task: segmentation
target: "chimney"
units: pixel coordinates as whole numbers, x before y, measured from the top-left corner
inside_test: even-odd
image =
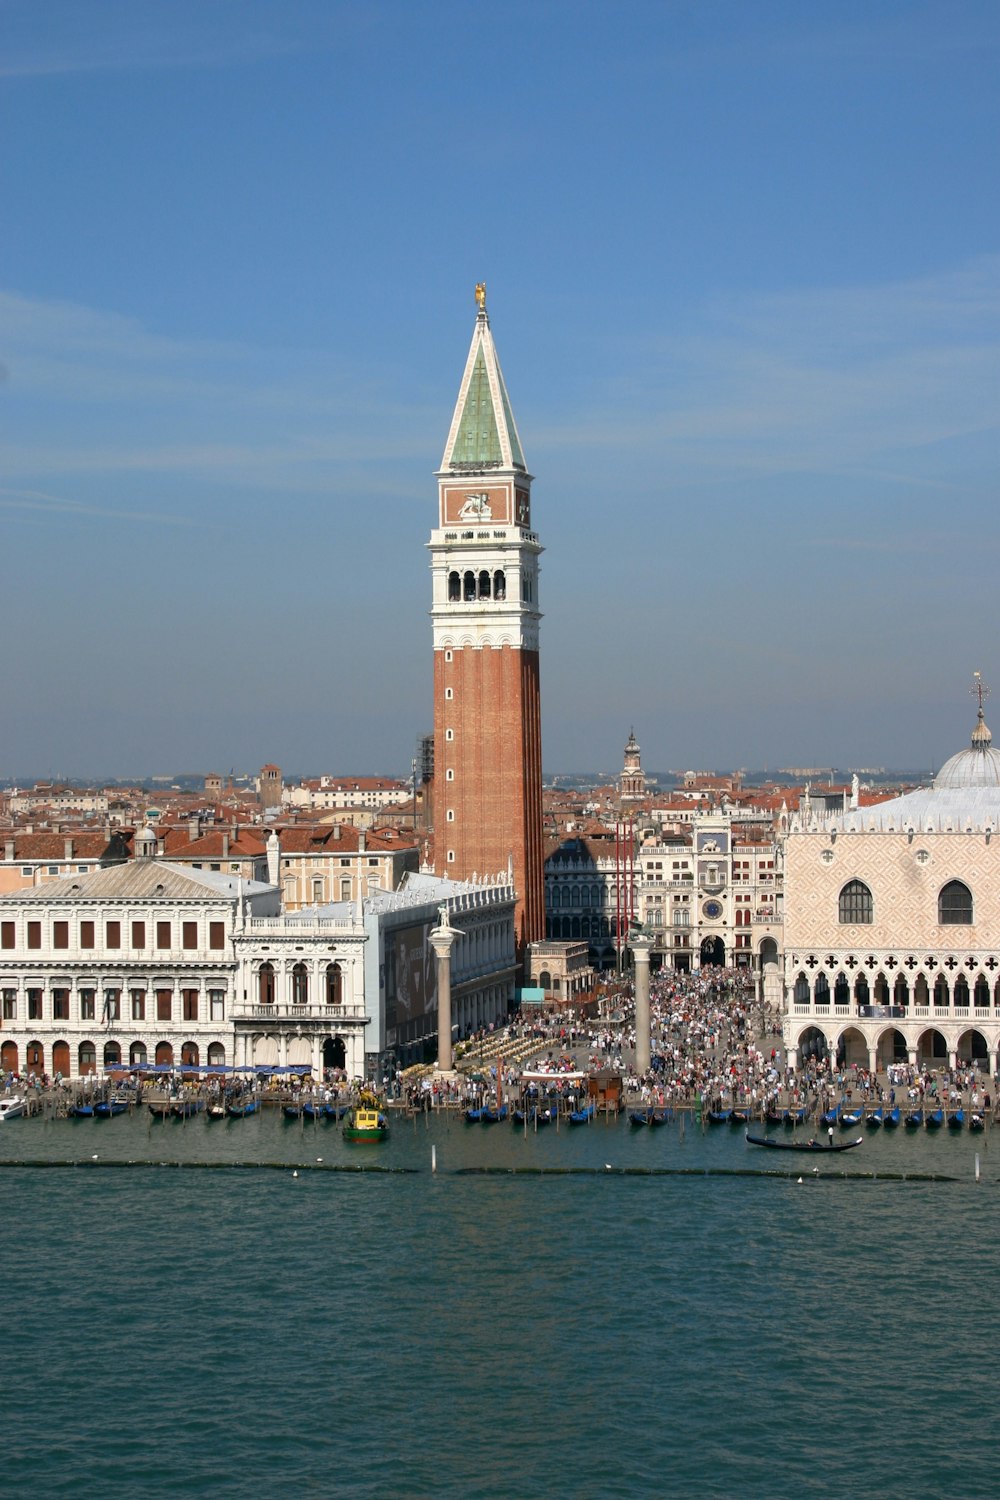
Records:
[[[366,837],[364,829],[359,829],[358,840],[358,850],[359,854],[364,853],[366,849]]]
[[[333,826],[333,839],[339,841],[341,838],[341,825],[338,823]]]
[[[15,856],[15,842],[13,838],[5,840],[5,854],[4,856],[5,862],[13,863]]]
[[[70,837],[64,840],[64,858],[68,861],[73,859],[74,853],[74,840]]]
[[[193,842],[199,837],[200,831],[200,821],[198,817],[194,817],[188,820],[188,828],[189,842]]]
[[[161,857],[165,856],[165,836],[158,836],[156,844],[157,857]]]
[[[222,832],[222,858],[225,859],[229,857],[230,847],[230,835],[228,829]]]

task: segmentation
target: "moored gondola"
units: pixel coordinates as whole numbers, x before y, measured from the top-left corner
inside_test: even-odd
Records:
[[[904,1122],[905,1126],[910,1129],[918,1128],[923,1124],[923,1111],[920,1109],[912,1109],[907,1111]]]
[[[886,1128],[894,1128],[898,1126],[900,1122],[900,1109],[897,1105],[884,1112],[883,1123]]]
[[[944,1113],[942,1108],[939,1107],[927,1113],[925,1124],[927,1129],[938,1129],[944,1124]]]
[[[882,1106],[878,1107],[868,1112],[866,1116],[866,1123],[871,1128],[878,1128],[882,1126],[884,1117],[884,1112]]]
[[[947,1119],[947,1125],[949,1129],[956,1130],[961,1130],[964,1126],[965,1118],[964,1109],[959,1108],[949,1113]]]

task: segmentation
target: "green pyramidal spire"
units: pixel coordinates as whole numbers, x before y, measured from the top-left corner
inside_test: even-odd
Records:
[[[441,467],[466,472],[504,468],[527,469],[502,373],[493,342],[483,297],[479,312]]]

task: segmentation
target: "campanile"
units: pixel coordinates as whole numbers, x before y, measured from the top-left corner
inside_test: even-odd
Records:
[[[457,880],[496,874],[512,864],[518,900],[516,922],[518,949],[544,936],[538,578],[541,549],[531,519],[531,484],[486,312],[485,285],[475,288],[479,310],[440,469],[438,521],[429,543],[433,588],[434,700],[434,819],[436,872]]]

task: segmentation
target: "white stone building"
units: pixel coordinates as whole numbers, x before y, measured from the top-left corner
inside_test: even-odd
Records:
[[[3,1070],[78,1076],[117,1066],[148,1064],[205,1065],[233,1063],[233,1009],[236,974],[233,937],[245,911],[256,917],[278,911],[278,893],[273,887],[147,858],[84,875],[72,876],[0,897],[0,1059]]]
[[[974,1060],[983,1070],[995,1071],[1000,1053],[1000,752],[994,750],[981,708],[970,747],[949,759],[931,786],[875,805],[792,819],[785,846],[784,1036],[790,1062],[819,1053],[880,1070],[895,1059],[937,1068]]]

